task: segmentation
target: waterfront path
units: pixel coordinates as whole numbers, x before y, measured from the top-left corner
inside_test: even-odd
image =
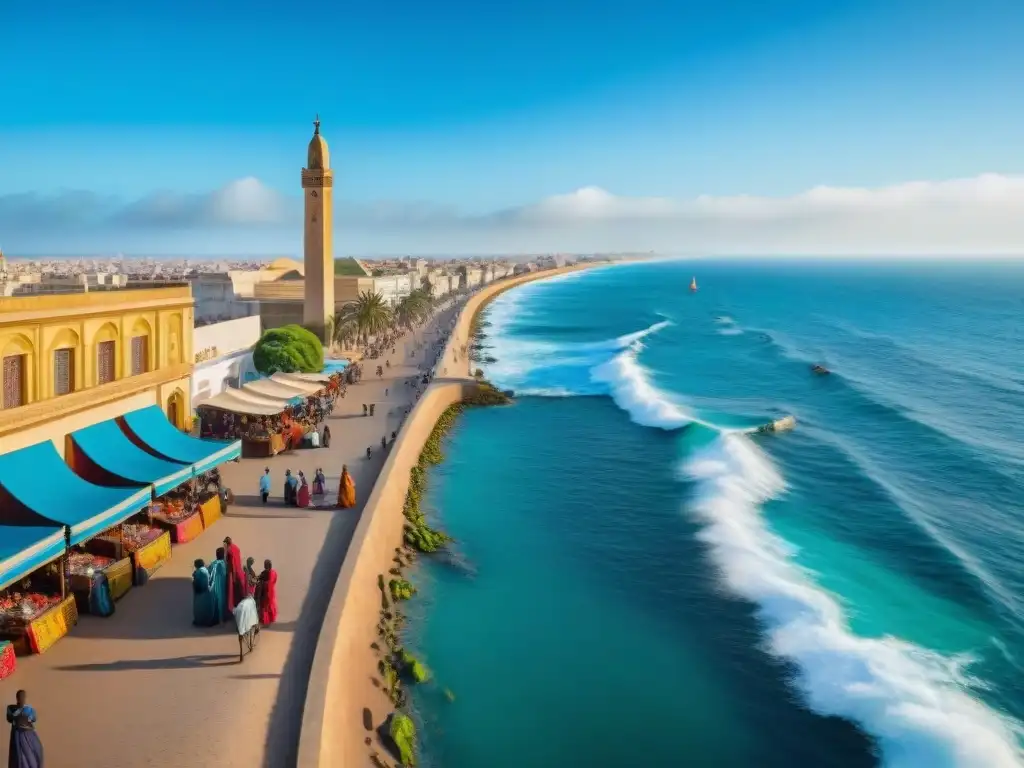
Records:
[[[300,450],[265,460],[245,460],[222,467],[222,477],[237,499],[228,514],[195,541],[174,548],[172,559],[145,586],[131,590],[110,618],[82,617],[77,627],[44,655],[18,659],[17,674],[0,684],[0,698],[10,704],[17,688],[25,688],[40,717],[38,727],[49,765],[107,768],[166,767],[282,767],[293,764],[309,672],[322,619],[362,507],[384,462],[379,440],[399,429],[401,417],[416,395],[403,379],[416,376],[425,356],[422,349],[409,359],[414,343],[411,333],[398,342],[382,381],[373,374],[378,361],[365,360],[362,383],[350,386],[329,420],[333,439],[329,449]],[[200,630],[191,625],[191,563],[200,556],[209,562],[224,536],[231,536],[245,557],[254,556],[258,571],[269,557],[278,573],[279,621],[262,632],[258,648],[240,664],[233,621],[218,629]],[[281,498],[285,469],[303,470],[310,481],[317,466],[327,474],[327,492],[322,508],[297,509],[283,506]],[[347,464],[357,484],[358,506],[352,510],[334,508],[342,464]],[[436,339],[435,328],[447,328],[457,309],[449,308],[415,334],[415,340]],[[273,482],[271,504],[261,505],[256,491],[264,466],[270,466]],[[376,403],[375,417],[362,417],[362,403]],[[373,458],[366,460],[366,446],[374,446]]]

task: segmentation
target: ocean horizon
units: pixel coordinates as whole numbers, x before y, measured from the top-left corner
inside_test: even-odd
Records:
[[[501,294],[484,311],[481,366],[491,381],[518,394],[514,406],[467,410],[444,443],[445,461],[429,472],[428,510],[457,542],[449,558],[424,561],[415,576],[420,592],[409,606],[408,646],[431,667],[434,682],[412,692],[426,765],[452,768],[565,765],[854,766],[1000,768],[1023,765],[1024,561],[1024,442],[1015,434],[1024,412],[1024,264],[991,261],[922,263],[700,261],[619,264],[532,283]],[[756,427],[791,414],[798,423],[793,431],[761,434]]]

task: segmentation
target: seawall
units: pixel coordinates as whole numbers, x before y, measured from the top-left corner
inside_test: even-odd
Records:
[[[376,673],[376,657],[369,644],[378,639],[375,632],[380,610],[380,594],[377,583],[377,574],[388,574],[396,546],[401,546],[404,521],[402,509],[410,481],[410,471],[417,463],[423,447],[441,414],[450,406],[465,399],[477,386],[470,373],[471,363],[460,350],[467,343],[473,317],[495,296],[503,291],[534,280],[549,278],[586,268],[587,265],[522,275],[493,284],[472,295],[461,311],[447,343],[436,375],[400,430],[362,512],[337,579],[317,643],[305,699],[297,762],[298,768],[361,768],[369,764],[364,738],[371,735],[364,726],[364,707],[371,707],[374,727],[384,719],[386,698],[379,691],[374,701],[367,700],[375,691],[368,682]]]

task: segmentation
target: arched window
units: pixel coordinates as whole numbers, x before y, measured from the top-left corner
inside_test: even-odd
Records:
[[[138,375],[148,372],[150,368],[150,326],[148,322],[140,318],[133,326],[131,334],[131,375]]]
[[[52,391],[53,396],[62,396],[75,391],[78,387],[76,372],[77,363],[76,356],[79,346],[79,336],[75,331],[66,328],[58,332],[50,346],[53,366]]]
[[[112,321],[101,326],[94,338],[96,354],[96,384],[100,385],[112,382],[118,378],[117,365],[117,348],[119,333],[117,326]]]
[[[34,350],[31,342],[25,335],[17,334],[0,343],[0,362],[2,362],[2,400],[0,404],[4,409],[21,407],[29,402],[29,378],[32,367]]]

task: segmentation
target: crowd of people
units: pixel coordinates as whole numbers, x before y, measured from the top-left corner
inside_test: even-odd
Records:
[[[326,476],[321,468],[317,468],[314,473],[312,484],[302,470],[293,474],[290,468],[285,470],[282,499],[285,505],[302,508],[324,506],[323,501],[326,496]],[[346,465],[343,465],[336,503],[336,507],[347,508],[355,505],[355,485]],[[260,495],[263,505],[269,502],[272,485],[271,470],[267,466],[259,480]]]
[[[277,574],[270,559],[264,559],[262,572],[256,573],[254,557],[248,557],[243,564],[240,548],[227,536],[209,566],[201,559],[195,559],[192,579],[193,589],[193,624],[200,627],[218,626],[234,617],[234,612],[245,599],[250,598],[256,603],[260,624],[264,626],[274,623],[277,618]]]
[[[332,414],[337,400],[345,396],[348,384],[361,379],[361,369],[358,364],[354,364],[342,372],[332,374],[322,394],[310,396],[302,403],[287,407],[282,413],[269,416],[244,415],[199,407],[201,436],[219,439],[264,439],[273,434],[282,434],[290,438],[295,424],[301,425],[303,433],[313,431]]]

